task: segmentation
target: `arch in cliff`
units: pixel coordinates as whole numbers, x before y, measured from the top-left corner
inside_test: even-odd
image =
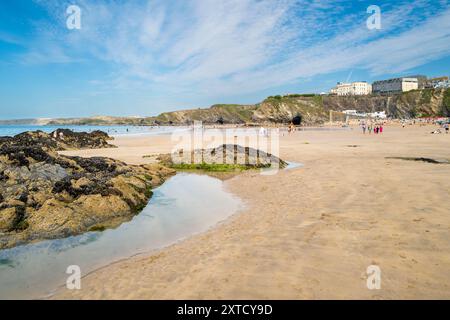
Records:
[[[224,124],[224,120],[223,117],[220,117],[216,122],[216,123],[221,125]]]
[[[297,125],[295,126],[301,125],[302,120],[302,116],[299,114],[296,115],[296,116],[292,118],[292,121],[293,125]]]

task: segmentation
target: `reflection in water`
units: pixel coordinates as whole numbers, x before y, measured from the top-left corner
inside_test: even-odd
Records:
[[[262,175],[273,175],[278,173],[281,169],[270,167],[268,168],[264,168],[260,169]],[[287,166],[283,169],[281,170],[290,170],[298,168],[303,167],[303,164],[294,162],[287,162]]]
[[[285,170],[289,170],[298,168],[303,167],[303,164],[294,162],[287,162],[288,165],[287,166],[285,169]]]
[[[223,190],[223,181],[204,175],[181,173],[170,179],[160,187],[154,190],[154,194],[148,206],[138,215],[129,222],[123,224],[117,228],[99,232],[89,232],[82,235],[61,239],[44,241],[0,251],[0,298],[4,299],[41,297],[49,293],[57,287],[64,284],[67,277],[66,270],[69,265],[78,265],[84,274],[110,263],[139,253],[151,251],[174,243],[193,234],[205,231],[212,226],[236,212],[241,206],[241,201]]]
[[[13,260],[7,258],[4,258],[0,259],[0,268],[1,266],[5,266],[9,267],[14,268],[14,264]]]

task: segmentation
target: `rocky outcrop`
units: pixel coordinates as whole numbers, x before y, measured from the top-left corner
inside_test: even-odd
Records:
[[[58,238],[82,233],[91,230],[101,230],[107,227],[113,227],[130,219],[146,205],[152,194],[152,188],[160,184],[175,171],[159,165],[131,166],[119,161],[105,158],[86,158],[62,156],[51,150],[54,146],[53,141],[50,149],[39,146],[4,144],[0,147],[0,248],[6,248],[36,240]]]
[[[0,146],[6,146],[39,147],[45,150],[58,151],[76,149],[99,148],[111,148],[115,146],[107,142],[114,139],[106,133],[101,131],[94,131],[90,133],[82,132],[75,132],[68,129],[57,129],[51,133],[47,133],[42,131],[31,131],[22,133],[12,137],[0,137]]]
[[[257,109],[252,116],[252,122],[261,123],[267,122],[274,123],[282,123],[287,124],[293,122],[296,117],[301,117],[301,123],[307,125],[311,125],[325,122],[328,118],[328,113],[323,109],[321,96],[310,96],[292,95],[282,97],[278,96],[270,97],[259,104]]]
[[[148,118],[147,121],[151,121],[155,124],[162,125],[189,125],[196,121],[201,121],[206,124],[244,124],[250,121],[254,111],[256,110],[256,106],[252,105],[231,105],[221,104],[219,105],[214,105],[208,109],[201,109],[185,110],[163,113],[156,117]]]
[[[245,168],[267,168],[272,167],[283,168],[287,166],[287,163],[274,155],[253,148],[230,144],[224,144],[215,148],[205,149],[198,149],[190,151],[180,150],[171,154],[161,155],[159,159],[164,164],[170,167],[176,167],[176,165],[204,164],[215,165],[236,165]]]

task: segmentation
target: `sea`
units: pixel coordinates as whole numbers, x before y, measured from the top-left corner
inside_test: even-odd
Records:
[[[111,136],[132,135],[153,135],[170,134],[181,127],[167,126],[132,126],[120,125],[113,126],[75,125],[0,125],[0,136],[13,136],[24,132],[40,130],[49,133],[57,129],[69,129],[78,132],[91,132],[96,130],[100,130],[106,132]]]
[[[175,132],[192,130],[192,126],[151,126],[113,125],[109,126],[105,125],[0,125],[0,136],[13,136],[28,131],[35,131],[40,130],[49,133],[54,131],[57,129],[69,129],[76,132],[86,132],[88,133],[97,130],[103,131],[114,137],[116,136],[131,135],[158,135],[171,134]],[[347,130],[351,130],[351,128],[347,127],[340,128],[334,127],[301,127],[298,131],[324,131]],[[248,135],[253,133],[257,135],[259,131],[259,127],[241,128],[238,127],[231,129],[235,135]],[[223,133],[224,128],[211,129],[210,127],[209,132],[211,134],[221,132]],[[279,130],[281,134],[286,134],[288,129],[284,128]]]

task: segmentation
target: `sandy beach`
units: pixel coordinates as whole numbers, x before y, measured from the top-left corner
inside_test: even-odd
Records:
[[[394,159],[388,157],[424,157],[436,159],[450,159],[450,134],[430,134],[434,126],[406,126],[388,125],[382,135],[363,135],[360,129],[332,131],[300,131],[280,138],[280,156],[283,160],[302,163],[303,167],[280,171],[275,175],[262,175],[257,171],[249,171],[226,181],[226,189],[245,201],[245,209],[205,233],[194,236],[162,250],[124,260],[102,268],[84,277],[81,290],[60,289],[52,298],[61,299],[448,299],[450,295],[450,200],[450,165]],[[155,157],[142,157],[171,151],[173,144],[169,136],[121,136],[113,142],[119,148],[111,149],[70,151],[63,154],[86,156],[107,156],[133,164],[153,162]],[[369,290],[366,285],[368,265],[378,265],[381,270],[381,290]]]

